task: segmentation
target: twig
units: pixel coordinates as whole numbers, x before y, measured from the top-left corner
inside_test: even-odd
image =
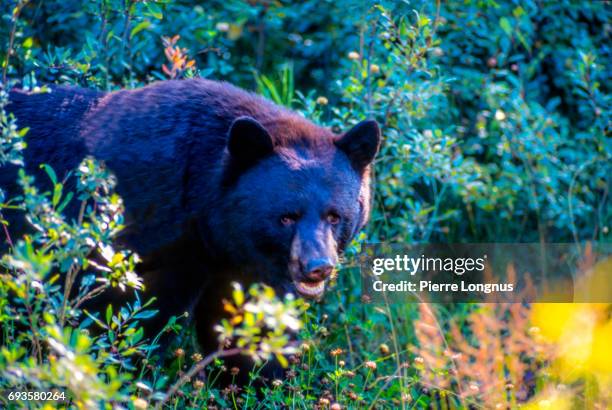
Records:
[[[17,26],[17,22],[20,14],[23,8],[27,4],[29,0],[26,0],[22,2],[18,2],[12,14],[12,24],[10,33],[9,38],[9,43],[7,49],[7,53],[4,68],[3,66],[2,82],[5,84],[7,80],[7,74],[9,66],[10,58],[14,50],[13,49],[15,37]]]
[[[2,225],[5,237],[7,242],[11,248],[14,248],[14,245],[11,239],[11,237],[7,227],[6,224],[2,223]],[[0,214],[0,220],[1,222],[4,218],[4,217],[1,211]]]
[[[84,302],[93,298],[104,292],[109,286],[108,282],[95,288],[90,291],[81,298],[77,300],[74,306],[74,310],[81,306]]]

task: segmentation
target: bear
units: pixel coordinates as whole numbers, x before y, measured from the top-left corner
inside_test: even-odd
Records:
[[[340,134],[315,124],[297,113],[228,83],[202,79],[160,81],[137,89],[102,92],[70,86],[52,86],[49,93],[32,93],[19,89],[11,90],[7,108],[17,119],[19,127],[29,127],[24,157],[27,171],[37,177],[37,184],[45,180],[38,164],[49,164],[60,178],[77,167],[84,157],[92,156],[101,161],[117,177],[116,191],[124,200],[126,228],[116,240],[119,244],[137,252],[143,261],[137,268],[146,286],[145,293],[156,297],[159,311],[151,327],[159,329],[172,316],[192,311],[202,349],[214,349],[217,344],[212,328],[221,316],[222,298],[230,295],[230,282],[262,282],[271,286],[280,294],[292,293],[308,299],[321,299],[340,255],[367,221],[370,213],[370,168],[380,147],[381,135],[377,121],[367,119]],[[0,187],[13,196],[19,193],[14,173],[3,170],[0,176]],[[21,232],[23,225],[14,220],[10,228]]]

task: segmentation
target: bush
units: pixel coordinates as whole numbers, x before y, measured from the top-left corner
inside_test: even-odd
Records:
[[[327,1],[275,2],[264,0],[225,2],[98,0],[89,3],[17,0],[2,5],[1,34],[4,85],[42,90],[47,83],[75,84],[105,90],[140,86],[155,80],[198,76],[226,80],[260,93],[340,132],[367,116],[381,122],[385,141],[374,168],[374,205],[371,223],[348,251],[348,264],[362,242],[566,242],[590,239],[609,242],[612,211],[608,197],[611,185],[609,7],[601,2],[396,2]],[[575,357],[568,358],[562,322],[548,335],[541,311],[553,318],[587,318],[589,341],[580,340],[582,350],[596,354],[609,333],[609,306],[584,309],[468,306],[373,306],[361,304],[357,271],[347,267],[325,302],[303,314],[302,347],[289,355],[286,377],[269,383],[258,396],[255,386],[216,385],[217,376],[227,370],[218,356],[203,357],[189,337],[190,328],[181,329],[166,361],[153,335],[143,335],[138,320],[155,313],[152,302],[135,299],[127,306],[110,306],[103,318],[81,310],[81,301],[114,286],[130,291],[145,286],[134,272],[137,255],[113,247],[112,238],[122,227],[122,202],[113,192],[113,177],[94,159],[87,159],[74,174],[74,201],[82,202],[82,217],[72,223],[61,214],[71,193],[46,167],[54,192],[38,193],[30,176],[21,171],[22,199],[0,197],[1,209],[15,208],[28,214],[37,234],[14,240],[11,253],[4,257],[0,301],[4,345],[0,364],[6,387],[66,388],[82,407],[126,405],[137,408],[163,400],[172,383],[180,382],[168,405],[188,407],[304,406],[313,407],[445,407],[538,405],[543,399],[562,407],[580,393],[591,402],[605,403],[611,391],[600,367],[569,380],[562,375]],[[3,111],[0,162],[20,165],[24,132]],[[299,303],[287,299],[282,306],[268,292],[261,303],[269,303],[293,317],[303,310]],[[180,378],[204,360],[209,380]],[[276,334],[272,351],[287,353],[283,334]],[[221,329],[229,336],[243,324],[226,322]],[[518,353],[513,356],[488,355],[505,346]],[[74,290],[65,294],[60,283],[66,276]],[[498,372],[496,377],[477,383],[482,372]],[[168,326],[178,329],[183,321],[178,318]],[[228,314],[240,304],[235,295]],[[478,358],[457,364],[461,356]],[[566,391],[553,388],[558,383],[568,386]],[[596,362],[591,354],[581,364]]]

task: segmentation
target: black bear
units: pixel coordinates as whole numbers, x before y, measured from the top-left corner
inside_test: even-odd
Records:
[[[76,167],[85,156],[90,155],[104,162],[117,178],[117,191],[125,201],[127,226],[118,241],[138,253],[144,259],[140,269],[149,293],[158,297],[159,323],[164,323],[169,317],[193,309],[197,301],[196,320],[199,333],[212,334],[211,322],[218,320],[221,297],[228,295],[231,281],[268,283],[282,293],[293,292],[308,298],[320,298],[341,252],[367,220],[370,206],[369,168],[379,148],[380,132],[376,121],[366,120],[339,136],[314,124],[297,114],[229,84],[201,79],[159,82],[139,89],[106,93],[70,87],[52,87],[51,93],[30,93],[15,89],[11,92],[8,110],[16,116],[20,127],[29,127],[25,160],[29,173],[36,174],[40,163],[50,164],[60,177]],[[0,176],[0,187],[16,195],[14,172],[3,170]]]

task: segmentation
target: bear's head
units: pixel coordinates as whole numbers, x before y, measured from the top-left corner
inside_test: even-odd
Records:
[[[369,168],[380,146],[380,131],[376,122],[369,120],[362,122],[339,136],[295,116],[286,121],[259,122],[249,117],[240,117],[233,122],[229,130],[222,181],[223,191],[221,212],[213,218],[216,222],[215,232],[219,232],[224,250],[239,269],[254,272],[256,280],[261,280],[283,292],[297,292],[300,296],[317,299],[323,295],[327,280],[333,272],[339,257],[347,245],[368,219],[370,205]]]

